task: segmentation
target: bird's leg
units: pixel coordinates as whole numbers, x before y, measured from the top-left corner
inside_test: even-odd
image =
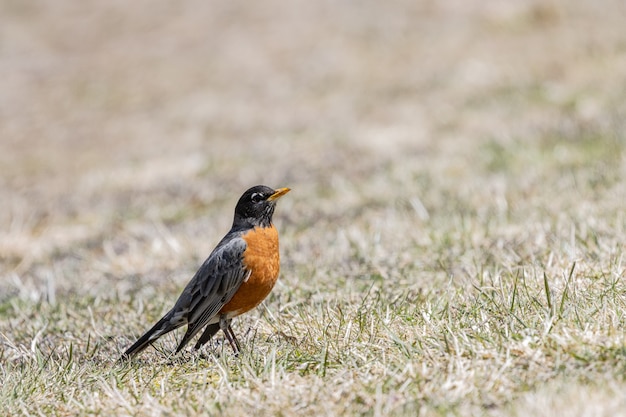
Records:
[[[235,354],[239,354],[240,350],[240,345],[234,333],[230,324],[232,319],[227,319],[225,315],[221,315],[220,318],[219,325]]]
[[[241,351],[241,347],[239,342],[235,335],[230,323],[229,321],[227,328],[233,341],[234,341],[236,348],[236,353],[238,353]]]

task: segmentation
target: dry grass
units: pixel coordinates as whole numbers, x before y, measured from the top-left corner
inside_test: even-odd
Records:
[[[343,415],[626,415],[626,284],[625,280],[626,202],[626,8],[622,1],[552,1],[240,2],[90,2],[1,0],[0,57],[0,407],[6,415]],[[237,358],[219,340],[203,351],[171,356],[178,334],[167,337],[130,364],[114,364],[120,352],[163,313],[230,224],[234,202],[247,186],[258,183],[293,188],[277,209],[283,260],[280,284],[260,309],[234,323],[247,350]]]

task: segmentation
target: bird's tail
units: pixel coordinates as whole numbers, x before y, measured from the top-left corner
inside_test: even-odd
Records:
[[[139,353],[163,335],[178,328],[185,324],[185,322],[179,320],[172,323],[172,310],[164,316],[149,330],[142,336],[131,346],[126,350],[122,356],[122,359],[127,359]]]

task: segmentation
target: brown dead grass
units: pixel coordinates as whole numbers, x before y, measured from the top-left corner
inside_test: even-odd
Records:
[[[0,403],[9,415],[169,415],[173,414],[268,415],[623,415],[625,294],[624,271],[626,176],[626,75],[626,7],[619,1],[448,2],[154,2],[1,1],[0,64]],[[246,187],[259,183],[293,188],[277,209],[283,260],[280,284],[262,307],[235,323],[248,351],[236,359],[219,342],[202,352],[170,357],[176,335],[166,338],[131,365],[115,366],[117,355],[172,304],[181,288],[230,225],[234,202]]]

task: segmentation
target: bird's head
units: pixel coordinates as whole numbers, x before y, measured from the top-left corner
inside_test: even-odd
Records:
[[[266,227],[272,224],[272,218],[277,200],[291,190],[288,188],[280,188],[275,190],[267,186],[259,185],[251,188],[244,192],[240,198],[236,206],[233,227],[241,226]]]

